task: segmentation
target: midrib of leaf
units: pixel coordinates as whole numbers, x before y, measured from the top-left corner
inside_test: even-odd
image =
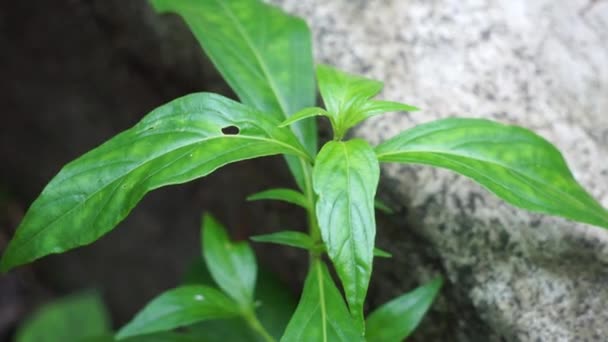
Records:
[[[226,5],[224,1],[220,0],[214,0],[221,7],[222,7],[234,24],[236,28],[243,37],[248,47],[251,51],[255,57],[257,62],[260,66],[264,75],[267,79],[273,95],[277,101],[284,117],[286,118],[289,114],[283,99],[275,83],[274,78],[271,77],[267,66],[265,62],[254,45],[246,30],[242,26],[238,19],[235,16],[231,9]]]
[[[23,246],[30,244],[36,237],[44,232],[58,221],[84,205],[93,197],[99,193],[105,190],[115,182],[127,176],[138,169],[176,150],[189,146],[185,145],[174,149],[169,150],[132,168],[121,175],[110,180],[104,185],[90,194],[82,201],[50,222],[46,224],[46,226],[36,232],[20,244]],[[278,140],[258,137],[237,135],[236,136],[228,135],[223,135],[221,136],[215,136],[202,139],[190,144],[194,145],[200,144],[210,140],[222,138],[231,139],[240,138],[238,139],[260,140],[284,146],[301,153],[288,144],[285,144]],[[164,166],[141,181],[139,183],[146,180],[161,171],[169,165],[195,150],[197,146],[195,146],[186,153],[178,157],[170,163]],[[218,155],[208,160],[218,159],[216,158],[226,154],[226,152],[218,156]],[[95,216],[97,217],[105,205],[107,205],[108,200]],[[112,193],[113,194],[120,185],[119,183]],[[227,153],[237,150],[238,149],[230,149]]]
[[[356,253],[355,247],[353,241],[354,240],[352,222],[352,212],[351,205],[352,201],[351,194],[350,164],[350,160],[348,152],[344,143],[340,143],[342,148],[345,156],[346,174],[348,205],[347,204],[348,212],[347,219],[349,230],[350,241],[349,246],[351,250],[351,258],[349,261],[351,268],[355,270],[355,284],[357,284],[358,276],[357,266],[356,266],[354,257]],[[355,288],[359,288],[358,284]],[[357,293],[360,291],[356,291]]]
[[[541,179],[531,176],[515,168],[508,167],[501,163],[481,158],[476,158],[469,156],[442,151],[441,152],[432,150],[415,150],[417,151],[393,152],[378,154],[378,159],[381,159],[387,156],[402,155],[410,153],[432,153],[439,156],[451,156],[471,159],[477,161],[485,162],[511,171],[516,174],[519,175],[522,182],[528,182],[524,179],[528,178],[552,189],[556,193],[570,199],[577,204],[578,209],[592,215],[601,221],[606,221],[606,218],[599,216],[593,211],[589,212],[587,209],[587,204],[581,201],[576,197],[571,196],[569,193],[565,192],[559,188],[557,188]],[[450,161],[463,167],[474,171],[480,176],[489,180],[495,184],[514,193],[519,193],[491,177],[483,175],[472,169],[467,165],[458,161],[449,159]],[[539,206],[548,209],[545,205],[535,202],[534,203]],[[428,163],[414,162],[415,163],[427,164]]]

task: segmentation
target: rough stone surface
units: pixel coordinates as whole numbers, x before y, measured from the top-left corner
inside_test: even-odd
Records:
[[[383,97],[416,105],[425,110],[411,114],[393,114],[371,120],[357,130],[357,134],[377,142],[417,124],[449,116],[483,117],[524,126],[544,136],[562,150],[575,176],[604,206],[608,206],[608,2],[579,0],[559,1],[497,1],[467,0],[463,1],[395,0],[378,1],[326,0],[297,1],[285,0],[275,2],[307,19],[314,33],[317,60],[386,82]],[[601,341],[608,337],[608,234],[598,228],[527,212],[508,206],[469,180],[450,172],[424,167],[388,165],[383,168],[383,194],[404,207],[400,231],[380,229],[378,243],[397,255],[389,266],[379,264],[371,298],[388,298],[414,279],[427,280],[430,273],[442,271],[449,283],[431,318],[439,321],[424,324],[419,340],[498,341]]]

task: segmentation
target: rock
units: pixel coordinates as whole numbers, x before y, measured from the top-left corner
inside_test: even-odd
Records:
[[[481,117],[519,125],[532,129],[552,142],[562,151],[575,176],[604,207],[608,204],[608,2],[579,0],[567,1],[443,1],[284,0],[275,2],[290,11],[306,18],[314,34],[316,58],[320,61],[385,82],[384,98],[413,104],[424,110],[410,114],[392,114],[370,120],[359,128],[355,134],[378,142],[417,124],[448,116]],[[387,165],[383,169],[383,194],[405,209],[399,230],[379,228],[378,244],[394,253],[395,259],[389,267],[378,263],[370,300],[386,299],[411,286],[413,280],[427,280],[431,272],[444,272],[449,284],[431,317],[434,321],[425,323],[417,337],[422,340],[494,341],[598,341],[608,336],[608,234],[602,229],[520,210],[505,204],[471,181],[453,173],[428,167]]]

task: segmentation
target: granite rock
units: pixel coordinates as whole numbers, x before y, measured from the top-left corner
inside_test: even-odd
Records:
[[[523,126],[535,131],[553,143],[562,151],[575,176],[605,207],[608,202],[608,1],[528,1],[524,0],[504,1],[463,0],[459,1],[398,0],[372,1],[357,0],[305,1],[281,0],[274,3],[307,19],[313,31],[317,60],[385,82],[384,98],[414,104],[424,110],[409,114],[392,114],[372,119],[358,128],[355,134],[378,142],[414,125],[449,116],[480,117]],[[411,285],[413,279],[423,282],[434,272],[443,272],[449,283],[431,317],[435,322],[424,322],[419,340],[498,341],[601,341],[608,337],[608,235],[603,229],[524,211],[507,205],[468,179],[447,171],[418,166],[384,165],[381,194],[402,208],[399,230],[379,228],[378,243],[396,255],[390,266],[378,265],[371,298],[388,297]]]

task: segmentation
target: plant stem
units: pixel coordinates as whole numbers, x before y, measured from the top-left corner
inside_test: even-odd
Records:
[[[304,186],[305,184],[304,194],[306,198],[308,203],[307,216],[309,228],[309,233],[314,242],[318,242],[320,239],[320,232],[317,223],[316,219],[314,194],[313,190],[312,185],[311,165],[301,158],[301,162],[303,167],[304,175]]]
[[[243,316],[250,328],[257,333],[267,342],[277,342],[269,333],[261,323],[258,319],[253,309],[243,311]]]

